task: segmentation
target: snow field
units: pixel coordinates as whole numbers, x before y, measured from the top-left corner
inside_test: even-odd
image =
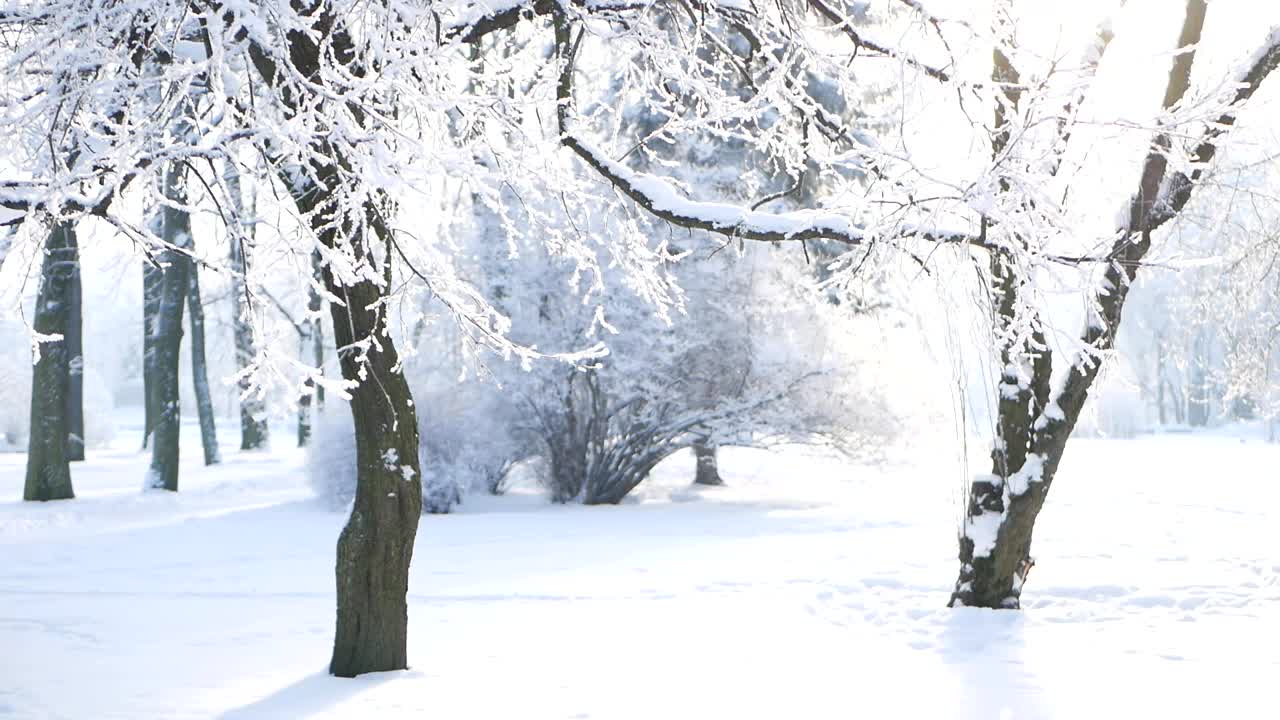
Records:
[[[1127,440],[1074,440],[1038,528],[1033,570],[1020,613],[945,609],[956,567],[954,541],[960,474],[940,456],[890,468],[857,468],[802,450],[726,450],[721,468],[730,487],[691,490],[692,458],[683,455],[666,462],[633,502],[616,507],[551,506],[526,487],[500,498],[469,496],[456,515],[423,517],[409,591],[411,671],[340,680],[325,674],[333,623],[333,548],[344,516],[325,510],[307,491],[297,450],[251,455],[224,448],[225,466],[202,469],[198,453],[186,453],[180,494],[139,493],[145,458],[127,433],[75,469],[78,500],[47,505],[21,504],[22,455],[0,455],[0,647],[0,718],[220,718],[1060,718],[1273,716],[1272,680],[1280,669],[1280,553],[1273,516],[1279,491],[1272,477],[1280,449],[1248,438],[1169,435]]]

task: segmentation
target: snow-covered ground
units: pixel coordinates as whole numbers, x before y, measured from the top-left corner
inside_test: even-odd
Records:
[[[145,463],[134,426],[74,470],[78,500],[44,505],[20,503],[23,455],[0,455],[0,716],[19,718],[223,718],[599,718],[1163,718],[1276,717],[1273,680],[1280,675],[1279,447],[1228,436],[1166,435],[1127,440],[1075,440],[1041,520],[1023,613],[945,609],[955,570],[954,534],[961,475],[940,453],[891,470],[851,467],[801,451],[727,451],[721,466],[728,488],[691,491],[691,458],[673,458],[633,503],[618,507],[556,507],[529,493],[469,499],[456,515],[424,517],[412,571],[409,671],[344,680],[326,676],[333,618],[332,548],[343,519],[310,497],[297,450],[254,455],[224,447],[225,465],[202,469],[195,434],[185,446],[182,493],[139,493]]]

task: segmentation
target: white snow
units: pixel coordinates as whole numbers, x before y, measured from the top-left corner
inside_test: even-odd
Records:
[[[1073,440],[1039,524],[1022,613],[944,608],[956,574],[954,470],[940,460],[894,469],[852,467],[802,451],[726,450],[721,470],[729,488],[690,490],[691,457],[674,457],[634,503],[600,508],[550,506],[528,491],[497,498],[469,496],[457,515],[423,517],[409,594],[411,670],[342,681],[325,674],[332,638],[334,541],[344,519],[310,498],[297,450],[238,454],[227,430],[222,467],[202,469],[198,453],[184,452],[180,494],[137,492],[146,463],[135,426],[74,470],[78,500],[46,504],[20,503],[23,455],[0,456],[0,717],[17,719],[260,718],[863,718],[1266,718],[1274,713],[1274,679],[1280,666],[1280,545],[1276,529],[1278,446],[1226,437],[1169,434],[1126,441]],[[198,447],[194,425],[187,425],[184,447]]]

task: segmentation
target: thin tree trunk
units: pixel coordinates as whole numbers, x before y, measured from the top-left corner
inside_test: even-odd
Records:
[[[723,479],[719,476],[717,457],[718,449],[716,445],[700,441],[693,445],[696,463],[695,484],[714,486],[724,485]]]
[[[153,263],[152,259],[144,258],[143,265],[143,336],[144,431],[142,448],[147,450],[157,414],[153,405],[154,366],[155,360],[154,339],[163,271]],[[159,227],[153,227],[153,232],[159,235]]]
[[[251,324],[251,308],[246,279],[248,263],[247,252],[254,238],[256,222],[253,216],[257,211],[252,191],[246,192],[242,185],[239,169],[229,162],[225,180],[236,207],[236,214],[240,227],[232,229],[230,241],[230,272],[236,366],[239,373],[241,436],[240,450],[254,450],[266,448],[269,437],[269,429],[262,400],[251,393],[252,381],[243,373],[257,356]]]
[[[215,416],[209,387],[205,345],[205,327],[198,268],[192,265],[189,280],[187,297],[191,335],[191,354],[192,376],[200,425],[205,466],[221,462],[217,439]]]
[[[312,432],[311,408],[315,385],[313,379],[309,378],[305,381],[303,391],[298,399],[297,422],[297,447],[305,447],[309,444]],[[305,357],[306,352],[311,349],[313,326],[311,321],[307,320],[302,323],[302,331],[300,335],[300,356]]]
[[[1161,340],[1157,337],[1156,354],[1156,372],[1158,419],[1159,425],[1163,428],[1167,423],[1166,398],[1164,372],[1164,353],[1163,344]]]
[[[309,295],[308,308],[313,317],[312,332],[312,341],[313,363],[317,370],[323,374],[325,359],[324,323],[320,313],[323,307],[323,302],[318,292],[313,287]],[[323,275],[320,255],[318,251],[312,251],[312,266],[314,275],[317,282],[323,282]],[[314,393],[316,410],[323,410],[325,399],[324,385],[317,384]]]
[[[60,223],[49,234],[42,264],[41,279],[33,323],[35,332],[43,335],[62,334],[64,339],[41,344],[33,372],[29,442],[23,500],[35,502],[74,498],[68,456],[67,397],[69,393],[69,352],[66,340],[72,280],[78,264],[78,247],[74,226]]]
[[[69,461],[85,461],[85,433],[83,373],[84,369],[83,346],[83,293],[78,255],[72,268],[68,291],[66,346],[69,376],[66,413],[68,438],[67,447],[67,457]]]
[[[152,442],[152,458],[146,481],[146,488],[178,491],[180,443],[180,353],[184,308],[187,300],[191,266],[190,258],[184,251],[190,252],[192,240],[189,214],[183,209],[166,204],[159,209],[161,236],[167,247],[161,254],[163,269],[155,334],[153,338],[154,364],[153,407],[156,414]],[[186,203],[185,182],[182,169],[176,165],[165,170],[165,197],[180,207]]]
[[[312,361],[317,372],[322,372],[324,359],[323,340],[323,324],[321,313],[323,303],[315,283],[324,283],[323,278],[319,250],[314,250],[311,256],[313,283],[309,286],[307,318],[303,321],[300,342],[300,355],[305,358],[309,352],[312,356]],[[313,405],[316,412],[323,408],[323,387],[309,376],[305,383],[304,391],[299,401],[298,430],[298,446],[302,447],[308,444],[311,438],[313,421]]]

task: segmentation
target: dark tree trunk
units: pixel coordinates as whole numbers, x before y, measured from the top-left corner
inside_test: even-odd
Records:
[[[191,265],[187,296],[191,337],[191,354],[192,376],[200,425],[205,465],[218,464],[220,460],[214,411],[209,386],[205,346],[205,326],[199,279],[198,267]]]
[[[326,289],[344,302],[329,305],[343,378],[355,382],[351,402],[357,450],[357,488],[353,511],[338,540],[336,569],[337,621],[330,672],[341,677],[407,668],[407,596],[409,568],[422,506],[422,492],[416,414],[409,387],[397,368],[398,356],[386,325],[386,296],[391,285],[392,232],[384,220],[389,209],[383,198],[365,196],[359,209],[339,201],[360,195],[350,185],[350,159],[321,136],[309,145],[308,173],[281,172],[281,178],[320,243],[384,271],[381,284],[364,277],[356,284],[342,285],[327,266],[323,271]],[[297,30],[288,34],[288,56],[293,64],[292,72],[318,83],[331,76],[321,74],[320,58],[325,55],[340,59],[356,77],[365,72],[353,37],[326,5],[290,3],[313,17],[321,39]],[[267,87],[277,87],[287,80],[274,60],[277,56],[250,42],[247,53]],[[288,112],[300,111],[292,92],[280,94]],[[375,245],[382,253],[381,266],[372,255]]]
[[[69,377],[66,409],[68,439],[67,446],[67,457],[69,461],[85,461],[84,383],[83,332],[83,298],[80,267],[77,257],[72,269],[68,292],[67,323],[65,336]]]
[[[1067,445],[1101,365],[1096,356],[1085,352],[1074,358],[1059,390],[1051,393],[1052,357],[1037,316],[1021,319],[1030,322],[1034,334],[1025,343],[1001,346],[1002,372],[992,473],[973,481],[959,545],[960,573],[949,604],[990,608],[1019,608],[1021,589],[1034,562],[1030,553],[1033,530]],[[1096,321],[1088,323],[1080,338],[1082,345],[1104,352],[1113,348],[1127,294],[1150,245],[1152,231],[1175,216],[1188,201],[1191,178],[1184,178],[1188,189],[1166,189],[1167,152],[1172,144],[1167,134],[1158,134],[1143,166],[1139,190],[1131,202],[1129,218],[1110,254],[1116,261],[1108,265],[1095,300],[1100,313]],[[1195,52],[1191,49],[1198,43],[1205,16],[1205,0],[1189,0],[1177,55],[1170,73],[1163,106],[1167,111],[1186,93]],[[1020,305],[1017,301],[1023,280],[1004,253],[993,252],[991,270],[993,303],[999,337],[1014,337],[1010,330]],[[1008,76],[1000,71],[1001,55],[997,52],[995,79],[1011,89]],[[1006,131],[997,113],[997,139]]]
[[[234,164],[229,164],[225,180],[236,207],[238,227],[231,228],[230,253],[231,295],[233,304],[233,325],[236,365],[239,372],[241,436],[240,450],[254,450],[266,448],[269,438],[269,429],[262,400],[251,393],[252,382],[244,373],[256,356],[256,351],[251,322],[251,307],[247,284],[248,252],[254,238],[256,205],[252,192],[243,188],[239,172]]]
[[[148,258],[143,263],[143,336],[144,432],[142,448],[147,449],[154,426],[156,413],[153,405],[154,365],[155,359],[154,338],[159,307],[159,302],[163,271]],[[154,226],[153,231],[159,234],[159,228]]]
[[[189,254],[192,243],[189,213],[178,207],[164,205],[159,209],[161,235],[167,246],[160,256],[163,271],[153,344],[154,358],[152,392],[153,410],[156,414],[152,442],[152,458],[146,482],[146,488],[178,491],[180,443],[180,354],[184,308],[187,301],[191,264]],[[186,204],[185,181],[181,168],[171,167],[165,173],[165,196],[179,206]]]
[[[351,402],[357,449],[357,493],[352,513],[340,536],[337,549],[337,623],[330,672],[343,677],[407,667],[407,597],[409,569],[422,505],[417,423],[409,387],[399,370],[397,353],[385,331],[385,310],[380,305],[383,289],[366,280],[352,287],[342,287],[326,272],[329,290],[345,300],[346,307],[331,306],[337,347],[349,347],[361,340],[378,336],[379,342],[364,359],[351,352],[339,355],[344,378],[357,381],[365,371],[370,377],[351,390]]]
[[[316,386],[313,380],[309,378],[305,381],[303,391],[298,400],[297,423],[297,447],[305,447],[309,444],[312,432],[312,423],[311,410],[313,394]],[[300,355],[304,357],[311,345],[311,322],[305,322],[303,332],[300,338]]]
[[[23,500],[38,501],[74,498],[69,466],[67,409],[70,379],[68,350],[66,336],[73,278],[78,266],[78,247],[74,227],[68,224],[54,226],[49,235],[42,264],[41,277],[33,324],[35,332],[45,335],[60,334],[65,339],[41,344],[33,372],[29,442]]]
[[[725,485],[718,472],[717,451],[717,446],[703,442],[696,442],[693,447],[696,463],[695,484],[715,486]]]
[[[322,270],[326,290],[344,302],[329,305],[336,347],[344,349],[338,357],[344,379],[355,382],[350,401],[356,442],[357,486],[353,510],[338,539],[336,564],[337,618],[330,672],[340,677],[407,668],[407,596],[410,561],[423,506],[416,410],[391,336],[387,331],[385,295],[391,286],[391,229],[384,220],[389,209],[384,198],[365,200],[362,216],[352,217],[350,209],[337,205],[332,189],[343,186],[345,174],[339,168],[346,163],[338,151],[321,140],[315,144],[308,174],[282,176],[302,217],[308,218],[315,235],[325,246],[351,253],[357,262],[367,262],[383,271],[382,284],[366,279],[344,286],[327,266]],[[316,57],[317,48],[302,34],[291,34],[291,44],[307,46],[294,57]],[[351,40],[343,31],[334,31],[333,42],[349,49]],[[383,251],[381,262],[372,255],[375,244]],[[264,69],[263,55],[254,53],[255,62]],[[276,77],[264,72],[270,82]]]

